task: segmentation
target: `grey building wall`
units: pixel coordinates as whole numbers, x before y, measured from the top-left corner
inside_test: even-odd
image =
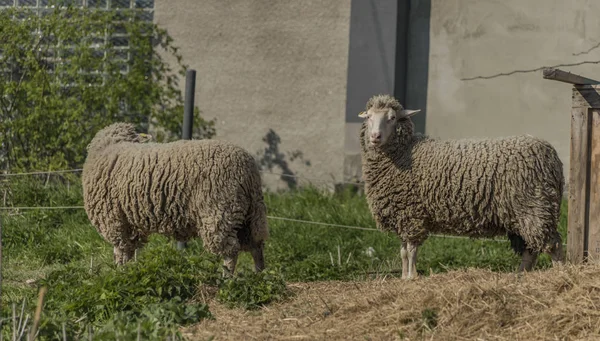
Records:
[[[567,184],[569,165],[571,85],[542,79],[542,70],[481,79],[467,80],[479,76],[489,76],[521,70],[526,71],[544,66],[600,60],[600,49],[588,50],[600,42],[600,21],[596,19],[600,10],[600,2],[581,0],[566,1],[556,0],[514,0],[492,1],[468,0],[432,0],[431,16],[429,70],[427,112],[427,133],[440,138],[491,137],[520,134],[531,134],[546,139],[556,147],[563,162]],[[592,78],[600,79],[600,66],[592,64],[560,68]]]
[[[167,29],[180,47],[185,63],[197,71],[195,100],[205,118],[217,120],[217,139],[226,139],[239,144],[255,154],[266,170],[328,180],[341,180],[343,171],[344,119],[350,7],[350,1],[309,0],[295,1],[249,0],[156,0],[155,5],[155,22]],[[273,189],[293,186],[294,178],[265,175],[264,180]]]
[[[560,0],[335,0],[278,1],[264,0],[156,0],[155,21],[167,28],[181,48],[185,62],[198,71],[196,100],[205,117],[217,119],[217,136],[243,145],[274,171],[327,180],[360,177],[360,159],[358,147],[358,115],[371,95],[382,92],[392,93],[402,100],[405,107],[424,110],[416,117],[416,128],[438,138],[494,137],[529,133],[549,140],[558,150],[568,176],[570,129],[570,85],[542,79],[541,71],[513,73],[507,76],[494,75],[535,69],[544,66],[600,60],[600,48],[591,49],[600,43],[600,22],[595,17],[600,10],[600,2],[585,0],[564,1]],[[593,78],[600,78],[600,67],[594,64],[561,68]],[[276,176],[265,175],[265,181],[274,188],[291,186]]]

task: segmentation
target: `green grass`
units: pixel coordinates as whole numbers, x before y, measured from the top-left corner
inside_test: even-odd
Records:
[[[120,269],[113,266],[112,247],[104,241],[90,224],[84,210],[66,210],[39,210],[2,213],[3,261],[2,318],[11,318],[13,303],[19,312],[23,299],[26,303],[26,312],[32,315],[38,290],[43,284],[48,287],[40,335],[52,340],[61,335],[63,323],[71,338],[84,338],[92,327],[95,339],[133,339],[139,331],[144,339],[162,339],[176,332],[176,327],[212,317],[209,309],[198,296],[202,288],[210,287],[218,300],[232,307],[236,306],[253,309],[288,296],[285,283],[323,280],[360,280],[381,274],[400,275],[400,240],[392,234],[269,219],[271,237],[265,247],[267,271],[254,275],[251,257],[247,254],[240,255],[237,278],[223,281],[220,276],[221,259],[204,251],[200,240],[192,241],[184,252],[176,252],[171,241],[161,236],[152,236],[149,244],[138,253],[137,260]],[[375,225],[364,198],[347,189],[336,194],[328,194],[313,187],[282,193],[266,193],[265,198],[270,216],[371,228]],[[418,271],[424,275],[467,267],[488,268],[495,271],[513,271],[520,261],[507,242],[430,237],[419,251]],[[76,178],[69,178],[68,187],[63,176],[62,181],[45,182],[28,179],[11,179],[7,204],[14,207],[51,206],[82,206],[81,187]],[[566,237],[566,201],[561,216],[560,231]],[[544,268],[551,266],[549,256],[541,255],[538,266]],[[9,323],[3,323],[3,336],[8,338],[13,329]],[[370,247],[375,252],[370,256],[365,253]]]

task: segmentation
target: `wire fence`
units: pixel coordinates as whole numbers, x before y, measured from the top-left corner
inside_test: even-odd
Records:
[[[349,181],[339,181],[315,178],[302,176],[294,174],[290,174],[261,170],[260,173],[290,178],[302,179],[311,182],[316,182],[328,184],[332,185],[341,184],[360,185],[364,185],[364,182],[360,181],[355,182]],[[15,177],[19,176],[42,175],[60,174],[71,173],[76,173],[81,172],[84,170],[79,168],[79,169],[54,170],[52,171],[37,171],[17,173],[0,173],[0,177]]]
[[[0,177],[11,177],[20,176],[37,175],[56,174],[73,173],[80,172],[84,169],[68,169],[66,170],[42,171],[25,172],[21,173],[0,173]]]
[[[379,229],[360,226],[347,225],[330,223],[283,217],[273,216],[268,215],[267,218],[271,220],[275,220],[291,222],[301,224],[305,224],[326,227],[335,227],[340,228],[377,232],[381,232]],[[46,210],[75,210],[84,209],[84,206],[25,206],[21,207],[0,207],[0,211],[23,211]],[[473,238],[462,236],[448,235],[434,234],[430,234],[429,237],[452,239],[473,240]],[[508,240],[503,238],[476,238],[476,240],[499,242],[508,242]]]
[[[337,224],[315,221],[273,216],[267,216],[268,219],[275,220],[328,227],[333,227],[359,230],[379,232],[379,229],[359,226]],[[31,206],[27,207],[0,207],[0,211],[22,211],[45,210],[73,210],[84,209],[84,206]],[[40,171],[17,173],[0,173],[0,177],[8,177],[34,175],[61,174],[81,172],[83,169],[70,169],[66,170]],[[357,185],[364,185],[364,182],[355,182],[339,181],[335,183],[331,181],[320,179],[303,177],[291,174],[278,173],[267,171],[260,171],[263,173],[280,176],[300,178],[317,182],[322,182],[335,185],[339,183]],[[466,236],[447,235],[437,234],[429,234],[430,237],[444,238],[448,239],[477,240],[497,242],[510,242],[505,238],[486,238],[480,237],[474,238]]]

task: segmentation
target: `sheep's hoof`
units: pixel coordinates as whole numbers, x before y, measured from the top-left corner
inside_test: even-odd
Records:
[[[411,274],[403,275],[401,278],[401,279],[406,280],[415,280],[419,278],[419,274],[417,273],[415,274]]]
[[[230,278],[234,276],[234,269],[224,264],[222,266],[222,274],[223,278]]]
[[[234,275],[235,274],[228,269],[224,267],[223,269],[222,276],[224,278],[232,278]]]
[[[177,250],[183,250],[187,248],[187,242],[183,241],[178,241],[177,240],[176,245]]]

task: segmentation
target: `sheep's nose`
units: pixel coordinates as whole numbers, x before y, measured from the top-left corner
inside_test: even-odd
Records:
[[[379,132],[375,132],[371,133],[371,140],[375,141],[379,141],[381,138],[381,133]]]

